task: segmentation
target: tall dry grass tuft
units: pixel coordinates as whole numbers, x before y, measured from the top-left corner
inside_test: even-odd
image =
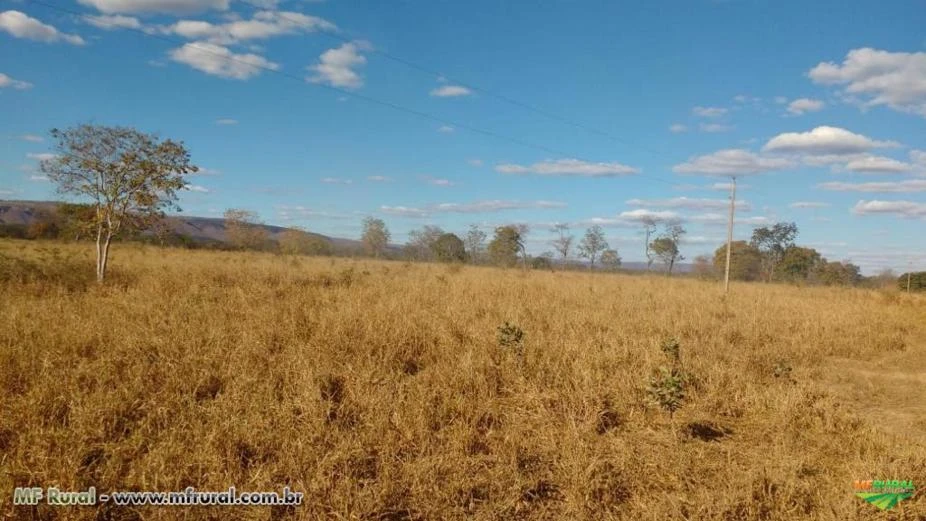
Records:
[[[2,241],[0,247],[0,488],[7,519],[222,519],[245,520],[334,519],[419,520],[454,519],[716,519],[923,519],[926,513],[922,492],[887,515],[853,497],[852,480],[895,476],[926,484],[926,447],[923,403],[903,402],[911,410],[889,409],[894,397],[916,395],[922,372],[890,374],[926,362],[926,302],[920,297],[860,290],[737,284],[726,299],[717,285],[692,280],[565,272],[547,272],[166,249],[121,244],[113,253],[114,283],[93,284],[90,253],[80,246]],[[31,485],[108,490],[226,490],[275,490],[287,485],[305,494],[305,504],[296,508],[12,508],[12,488]],[[672,418],[647,402],[647,378],[667,360],[666,339],[677,339],[689,384]],[[871,382],[896,382],[857,393],[862,368]],[[866,400],[883,405],[882,412],[866,409]]]

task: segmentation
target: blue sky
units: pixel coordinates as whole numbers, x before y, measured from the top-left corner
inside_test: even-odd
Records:
[[[49,151],[48,129],[86,122],[132,126],[184,141],[204,174],[192,176],[180,203],[187,215],[217,216],[228,207],[255,209],[265,222],[358,238],[363,215],[383,217],[399,244],[410,230],[432,223],[462,234],[471,223],[490,228],[511,222],[530,224],[529,251],[548,251],[552,223],[568,222],[577,235],[597,222],[626,261],[642,258],[641,215],[683,222],[689,233],[682,252],[690,259],[724,243],[729,175],[739,175],[737,238],[747,238],[755,225],[794,220],[801,229],[799,240],[835,260],[850,259],[870,273],[884,267],[926,269],[926,9],[921,2],[755,2],[751,1],[603,2],[550,1],[535,5],[495,1],[116,0],[2,0],[0,16],[0,199],[51,199],[55,191],[36,169],[40,155]]]

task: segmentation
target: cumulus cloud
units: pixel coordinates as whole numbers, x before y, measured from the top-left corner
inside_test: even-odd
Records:
[[[444,125],[437,128],[437,131],[441,133],[446,133],[444,134],[453,133],[455,130],[454,126]]]
[[[845,166],[846,169],[854,172],[882,173],[901,173],[911,171],[912,165],[887,157],[869,155],[849,160]]]
[[[697,106],[692,109],[692,112],[699,117],[705,117],[712,118],[719,117],[725,115],[729,110],[725,108],[715,107],[707,107]]]
[[[852,209],[852,212],[858,215],[882,214],[895,215],[902,218],[917,218],[926,219],[926,203],[907,201],[859,200]]]
[[[367,180],[375,182],[391,182],[393,179],[389,177],[380,175],[372,175],[374,176],[369,176],[368,175]]]
[[[222,118],[217,120],[214,122],[218,125],[228,126],[229,125],[236,125],[238,124],[238,120],[229,118]]]
[[[722,124],[718,123],[700,123],[699,128],[702,132],[713,133],[717,133],[726,132],[732,130],[734,127],[731,125]]]
[[[822,62],[809,71],[808,76],[817,84],[844,86],[845,95],[864,98],[863,107],[885,105],[895,110],[913,113],[926,117],[926,52],[892,52],[868,48],[860,48],[849,51],[842,63]]]
[[[32,134],[24,134],[19,136],[19,138],[25,141],[39,143],[44,141],[44,137]]]
[[[337,26],[324,19],[296,12],[276,11],[259,11],[249,20],[236,19],[222,24],[214,24],[209,22],[196,20],[180,20],[169,26],[159,26],[158,31],[165,34],[175,34],[184,38],[200,40],[221,45],[226,45],[253,40],[265,39],[283,35],[321,31],[335,31]]]
[[[360,53],[371,48],[367,42],[357,41],[343,44],[339,47],[327,50],[320,55],[319,63],[308,68],[316,74],[307,78],[309,82],[325,84],[336,87],[350,89],[357,89],[363,86],[363,78],[355,69],[364,65],[368,59]]]
[[[484,164],[483,160],[474,158],[475,159],[471,159],[467,160],[467,163],[472,166],[476,167],[480,167]],[[924,157],[924,160],[926,160],[926,157]]]
[[[674,123],[669,126],[669,128],[670,132],[675,133],[683,133],[687,131],[688,129],[686,125],[678,123]]]
[[[914,179],[905,181],[889,182],[868,182],[862,183],[830,182],[822,183],[818,185],[821,189],[833,191],[845,191],[875,193],[903,193],[926,192],[926,179]]]
[[[626,201],[626,204],[633,206],[642,206],[662,208],[679,208],[703,210],[728,208],[730,204],[728,200],[718,199],[690,198],[682,196],[668,199],[657,199],[653,200],[633,199]],[[747,210],[751,207],[746,201],[740,200],[736,200],[736,207],[742,210]]]
[[[799,201],[789,204],[790,208],[799,209],[813,209],[830,207],[831,205],[829,203],[821,202]]]
[[[27,39],[49,43],[53,43],[62,41],[74,45],[84,45],[85,41],[80,36],[67,34],[61,32],[53,26],[46,24],[19,11],[12,10],[0,13],[0,29],[7,32],[17,38]]]
[[[0,73],[0,88],[12,88],[18,90],[25,90],[34,86],[31,83],[15,79],[5,74]]]
[[[462,213],[466,214],[487,213],[510,210],[535,209],[551,209],[566,208],[566,204],[562,202],[541,200],[535,201],[493,200],[484,200],[468,203],[443,203],[430,205],[421,208],[402,206],[381,206],[380,210],[384,213],[406,217],[427,217],[434,214],[447,213]]]
[[[188,43],[181,47],[169,51],[169,56],[173,61],[185,64],[193,68],[208,74],[230,79],[246,80],[259,74],[263,70],[278,70],[281,66],[257,54],[237,54],[225,47],[210,43],[200,42],[202,43]]]
[[[354,182],[350,179],[331,177],[326,177],[321,179],[320,178],[320,182],[327,184],[351,184]]]
[[[210,193],[210,190],[205,187],[198,185],[187,184],[186,186],[185,184],[185,189],[192,192],[203,193]]]
[[[457,97],[468,96],[472,94],[472,90],[464,86],[452,85],[444,85],[430,91],[430,95],[434,97]]]
[[[104,30],[127,29],[140,29],[143,27],[141,23],[137,18],[123,15],[84,15],[83,20],[89,24]]]
[[[229,6],[229,0],[78,0],[81,4],[96,8],[100,12],[108,14],[151,14],[155,13],[181,15],[190,14],[212,10],[226,11]]]
[[[865,152],[874,148],[893,147],[900,146],[896,143],[888,141],[877,141],[863,135],[854,133],[842,128],[826,126],[819,126],[807,132],[790,132],[780,134],[774,137],[765,144],[763,151],[779,153],[805,154],[814,155],[842,155]]]
[[[787,112],[794,115],[801,115],[808,112],[815,112],[821,110],[825,105],[824,101],[806,98],[800,98],[792,101],[787,108]]]
[[[444,187],[453,186],[455,183],[447,179],[428,177],[427,176],[423,178],[427,183],[436,186],[440,186]]]
[[[673,167],[673,172],[687,174],[724,175],[724,176],[757,174],[777,170],[781,170],[793,166],[792,162],[786,159],[760,156],[744,149],[724,149],[710,154],[695,157],[686,162]]]
[[[638,223],[646,221],[665,222],[680,222],[682,219],[680,215],[672,211],[655,211],[647,209],[635,209],[637,210],[623,211],[618,215],[618,219],[625,223]]]
[[[498,173],[509,174],[530,174],[550,176],[606,177],[615,177],[639,173],[640,169],[614,162],[599,162],[595,163],[574,159],[565,159],[553,160],[549,159],[526,166],[515,164],[498,164],[495,169]]]

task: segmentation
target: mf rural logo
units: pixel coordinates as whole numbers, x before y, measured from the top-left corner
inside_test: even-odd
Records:
[[[889,510],[893,508],[902,500],[912,497],[915,490],[912,480],[856,480],[853,484],[856,496],[873,505],[883,510]]]

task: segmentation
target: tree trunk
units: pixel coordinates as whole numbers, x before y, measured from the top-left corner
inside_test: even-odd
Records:
[[[103,266],[103,247],[102,230],[102,226],[99,226],[97,231],[96,246],[96,274],[97,282],[102,282],[103,280],[104,274],[102,266]]]
[[[105,278],[105,274],[107,269],[109,248],[111,243],[112,238],[112,234],[108,233],[103,247],[102,266],[101,273],[99,279],[101,281]]]

